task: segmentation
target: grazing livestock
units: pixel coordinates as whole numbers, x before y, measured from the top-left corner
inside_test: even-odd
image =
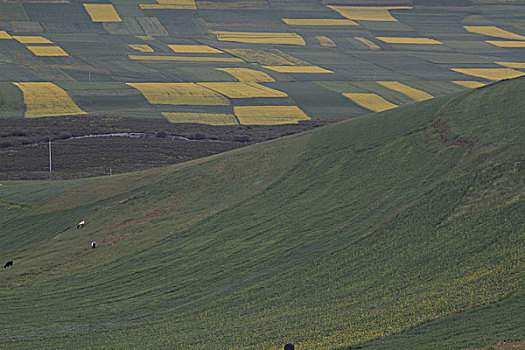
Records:
[[[13,261],[9,261],[5,263],[4,268],[6,268],[12,266],[13,266]]]
[[[96,247],[96,242],[92,242],[91,245],[92,249],[95,249]]]
[[[294,344],[290,343],[289,343],[284,346],[284,350],[294,350],[295,346],[294,348]]]
[[[81,228],[85,225],[85,221],[82,221],[77,224],[77,229]]]

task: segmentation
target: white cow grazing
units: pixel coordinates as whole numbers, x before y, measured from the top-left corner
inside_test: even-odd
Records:
[[[92,249],[95,249],[96,247],[96,242],[92,242],[91,245]]]
[[[85,225],[85,221],[82,221],[77,224],[77,229],[81,228]]]

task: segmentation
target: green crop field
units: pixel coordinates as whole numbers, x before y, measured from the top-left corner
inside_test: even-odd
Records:
[[[39,349],[84,348],[279,349],[290,341],[299,349],[464,349],[525,340],[523,155],[524,143],[525,78],[519,78],[356,118],[295,135],[164,168],[88,179],[41,181],[2,181],[0,188],[0,260],[13,261],[15,266],[0,270],[0,315],[4,323],[0,336],[1,348]],[[75,229],[80,220],[86,220],[86,227]]]

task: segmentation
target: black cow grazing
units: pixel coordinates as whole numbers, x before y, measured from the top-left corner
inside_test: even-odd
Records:
[[[295,346],[294,348],[294,344],[290,343],[289,343],[284,346],[284,350],[294,350]]]
[[[91,245],[92,249],[95,249],[96,247],[96,242],[92,242]]]
[[[6,268],[12,266],[13,266],[13,261],[9,261],[5,263],[4,268]]]
[[[82,221],[77,224],[77,229],[81,228],[85,225],[85,221]]]

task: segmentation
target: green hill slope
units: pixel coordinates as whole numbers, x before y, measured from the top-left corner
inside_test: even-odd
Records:
[[[14,267],[1,270],[0,314],[6,325],[0,333],[0,346],[24,348],[92,348],[277,349],[287,342],[295,342],[299,349],[332,349],[345,347],[422,349],[463,348],[525,338],[523,294],[524,273],[523,126],[525,79],[513,79],[451,97],[444,97],[336,124],[309,132],[162,169],[79,181],[27,182],[6,181],[0,188],[0,259],[14,261]],[[78,231],[74,225],[82,219],[88,224]],[[96,250],[89,248],[92,241],[99,243]]]

